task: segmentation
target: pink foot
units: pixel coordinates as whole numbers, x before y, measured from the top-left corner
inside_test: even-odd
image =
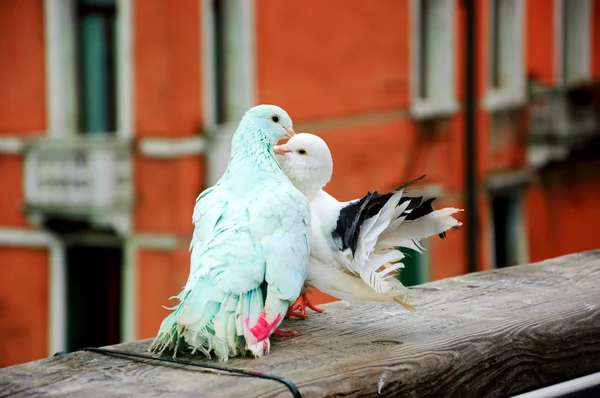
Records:
[[[321,313],[325,312],[325,310],[321,308],[317,307],[310,302],[308,298],[306,293],[302,293],[296,301],[291,307],[291,312],[289,309],[287,313],[291,316],[297,317],[301,319],[305,319],[309,317],[306,314],[306,309],[307,307],[316,312]]]
[[[282,331],[281,329],[277,328],[273,333],[273,335],[284,337],[293,337],[297,336],[297,333],[294,331]]]
[[[288,319],[292,317],[295,317],[300,319],[303,320],[309,319],[309,316],[301,313],[300,312],[296,312],[293,310],[293,306],[290,306],[284,318],[284,319]]]

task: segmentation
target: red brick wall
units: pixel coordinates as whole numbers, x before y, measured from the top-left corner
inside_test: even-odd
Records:
[[[539,0],[527,0],[525,3],[526,7],[525,14],[526,19],[525,21],[527,50],[526,54],[528,76],[536,78],[540,82],[544,84],[551,84],[556,80],[555,57],[556,59],[554,36],[555,38],[554,9],[555,1]]]
[[[155,336],[162,321],[170,312],[162,307],[171,307],[178,303],[176,299],[168,301],[170,297],[177,295],[185,285],[189,272],[189,258],[188,243],[174,250],[170,251],[140,249],[137,254],[137,276],[137,324],[138,328],[136,338],[141,339]]]
[[[23,161],[21,157],[16,155],[0,155],[0,180],[3,187],[0,197],[0,226],[21,227],[28,226],[22,208],[24,200],[23,187],[24,182],[23,175]]]
[[[23,135],[44,132],[46,123],[46,99],[43,0],[2,0],[0,4],[0,53],[2,57],[0,64],[0,134]],[[21,247],[0,246],[0,367],[42,358],[48,355],[48,254],[46,250]],[[2,154],[0,158],[0,179],[2,186],[0,197],[0,227],[28,227],[22,210],[23,200],[23,162],[21,156]]]
[[[200,14],[199,7],[200,2],[196,0],[157,0],[135,2],[133,27],[134,31],[134,74],[135,130],[139,136],[188,136],[197,132],[202,125],[201,102],[200,30],[199,25]]]
[[[136,2],[134,9],[134,58],[135,126],[137,136],[175,137],[192,136],[200,132],[203,123],[201,97],[200,19],[199,0],[166,1],[159,0],[148,2]],[[135,175],[137,200],[135,215],[135,231],[140,232],[190,234],[192,230],[191,216],[196,197],[203,190],[204,162],[197,156],[172,159],[155,159],[145,158],[140,155],[135,158]]]
[[[409,98],[409,28],[408,1],[388,0],[378,0],[376,7],[371,0],[354,0],[351,7],[343,0],[322,1],[314,0],[299,2],[278,2],[258,0],[256,6],[256,48],[258,103],[275,103],[285,108],[296,122],[408,107]]]
[[[204,161],[198,156],[189,156],[172,159],[159,159],[136,156],[135,165],[136,197],[135,226],[136,232],[153,233],[171,233],[187,235],[192,233],[193,229],[191,217],[196,198],[204,188]]]
[[[592,46],[592,54],[591,58],[592,66],[591,64],[592,75],[595,80],[600,80],[600,0],[592,0],[591,3],[592,11],[591,9],[592,20],[591,24]]]
[[[196,0],[158,1],[136,2],[134,9],[134,57],[135,129],[138,137],[189,137],[200,133],[203,128],[201,67],[200,2]],[[137,339],[155,336],[161,322],[169,312],[161,307],[174,305],[177,301],[168,301],[168,298],[179,293],[186,282],[189,271],[189,259],[188,244],[193,229],[191,217],[196,198],[204,188],[205,161],[199,156],[190,156],[167,159],[147,158],[137,152],[135,159],[136,202],[134,221],[135,233],[158,233],[179,235],[186,241],[185,245],[173,251],[140,249],[137,254]]]
[[[0,133],[23,133],[40,132],[45,129],[46,109],[44,33],[43,8],[43,0],[2,0],[0,4],[0,53],[2,57],[0,64]]]
[[[45,130],[46,117],[45,66],[43,8],[43,0],[5,0],[0,2],[0,53],[2,57],[0,64],[0,134],[21,135],[41,132]],[[4,188],[0,197],[0,226],[21,227],[27,225],[21,209],[23,202],[23,162],[19,156],[3,155],[0,158],[0,179]]]
[[[527,229],[529,241],[529,249],[530,261],[538,261],[570,253],[600,248],[600,239],[595,231],[595,227],[600,221],[600,212],[598,208],[598,199],[600,195],[600,161],[583,161],[578,164],[565,168],[560,171],[554,171],[536,185],[527,190],[526,198]]]
[[[49,273],[48,254],[47,250],[27,248],[0,246],[0,312],[0,367],[40,359],[48,355],[48,340],[49,320],[48,311],[49,303],[48,278]]]

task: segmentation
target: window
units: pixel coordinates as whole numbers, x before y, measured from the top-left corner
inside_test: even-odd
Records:
[[[121,270],[123,254],[120,246],[110,247],[102,247],[83,244],[67,245],[66,267],[67,297],[67,350],[71,351],[90,346],[97,347],[116,344],[121,342]]]
[[[454,18],[455,0],[413,0],[412,5],[412,61],[412,112],[415,117],[423,118],[446,115],[454,112],[457,108],[455,97],[455,72],[454,58],[455,46],[454,34],[455,26]]]
[[[78,83],[80,103],[79,126],[79,131],[86,133],[112,133],[116,131],[117,109],[116,103],[117,83],[116,77],[117,39],[116,0],[78,0],[77,5],[77,20],[76,24],[77,50],[77,63],[79,75]]]
[[[524,59],[524,42],[523,13],[524,5],[522,0],[491,0],[488,4],[489,25],[488,38],[489,42],[488,81],[488,91],[486,99],[486,107],[493,109],[512,107],[523,104],[526,96]]]
[[[45,27],[48,122],[49,135],[55,138],[64,138],[73,137],[76,133],[95,134],[117,133],[121,139],[130,139],[132,132],[132,86],[131,69],[132,55],[131,36],[132,0],[44,0]]]
[[[590,78],[590,52],[591,30],[590,20],[591,16],[590,11],[590,0],[556,0],[556,5],[555,9],[556,15],[558,57],[557,64],[558,71],[557,75],[560,82],[570,84],[576,84],[580,82],[585,81]]]
[[[491,205],[493,225],[493,253],[495,268],[501,268],[520,264],[526,262],[526,239],[523,221],[521,193],[518,191],[509,191],[505,192],[493,194],[491,198]]]
[[[205,130],[211,141],[211,150],[207,157],[207,184],[212,185],[217,182],[227,167],[230,151],[231,139],[239,120],[248,109],[255,105],[255,88],[254,52],[253,1],[202,0],[202,12],[201,35],[203,39],[204,106]]]
[[[253,49],[252,2],[233,2],[222,0],[203,0],[203,8],[202,35],[204,39],[204,51],[203,55],[206,87],[207,123],[210,127],[234,122],[237,123],[246,110],[254,105],[254,88]]]

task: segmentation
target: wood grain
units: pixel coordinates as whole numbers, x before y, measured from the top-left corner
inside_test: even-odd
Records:
[[[600,371],[600,250],[561,257],[539,263],[483,272],[437,281],[411,289],[411,299],[418,311],[412,315],[396,304],[351,306],[343,301],[326,305],[326,314],[315,314],[307,321],[287,320],[283,327],[295,329],[300,335],[294,338],[273,338],[271,354],[261,359],[234,359],[223,365],[279,375],[291,380],[299,387],[303,397],[392,397],[504,397]],[[236,376],[201,372],[194,368],[112,357],[86,352],[79,352],[0,369],[0,395],[21,397],[46,396],[124,397],[129,396],[211,396],[290,397],[289,391],[279,383]],[[145,354],[150,339],[118,345],[111,348]],[[198,356],[183,359],[204,362]]]

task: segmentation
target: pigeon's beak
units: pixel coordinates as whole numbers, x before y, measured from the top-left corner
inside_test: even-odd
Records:
[[[274,147],[274,151],[275,155],[283,155],[286,153],[292,152],[284,145],[278,145]],[[293,133],[293,130],[292,131]]]
[[[286,129],[286,134],[288,138],[290,138],[296,134],[293,129],[294,128],[288,127],[284,127],[285,131]]]

